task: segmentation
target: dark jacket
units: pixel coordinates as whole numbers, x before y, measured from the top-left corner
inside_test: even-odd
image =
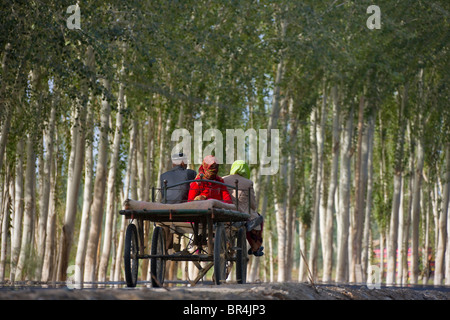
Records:
[[[167,189],[167,197],[164,196],[164,180],[167,180],[167,187],[181,182],[190,180],[194,180],[196,176],[196,171],[189,169],[185,169],[180,166],[175,166],[173,169],[164,173],[160,177],[162,200],[163,203],[177,203],[186,202],[188,198],[189,188],[189,183],[184,184],[173,188]]]

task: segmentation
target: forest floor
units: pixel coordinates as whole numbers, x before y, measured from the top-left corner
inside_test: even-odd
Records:
[[[371,289],[364,285],[318,285],[314,286],[304,283],[287,282],[289,283],[251,283],[243,285],[235,284],[224,284],[219,286],[206,284],[201,284],[191,287],[181,286],[154,288],[141,284],[134,288],[126,288],[123,284],[118,288],[108,286],[101,288],[70,289],[65,286],[58,288],[46,288],[42,286],[25,285],[21,286],[0,286],[0,300],[236,300],[343,300],[450,300],[450,287],[417,286],[413,287],[384,287]]]

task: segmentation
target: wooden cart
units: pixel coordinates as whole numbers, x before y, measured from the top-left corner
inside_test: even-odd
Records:
[[[236,279],[238,283],[246,283],[247,260],[246,223],[250,216],[248,213],[213,206],[206,209],[199,204],[205,204],[204,201],[194,201],[186,204],[186,209],[183,204],[171,205],[157,204],[156,209],[130,210],[121,210],[120,213],[130,220],[125,236],[124,257],[124,265],[126,282],[128,287],[135,287],[138,279],[138,267],[140,259],[150,259],[151,282],[153,287],[160,287],[164,284],[165,265],[167,260],[178,261],[192,261],[200,271],[197,277],[190,284],[195,285],[213,267],[214,272],[213,279],[214,283],[218,285],[226,280],[233,264],[236,263]],[[171,253],[168,252],[166,244],[166,232],[172,233],[179,238],[187,234],[191,235],[189,243],[182,251],[179,245],[174,245]],[[143,234],[145,220],[154,222],[154,226],[149,255],[144,253],[145,246]],[[237,196],[237,183],[236,187],[225,185],[235,190]],[[164,190],[175,186],[164,185]],[[199,262],[207,262],[206,266],[202,266]],[[203,180],[221,184],[215,181]],[[194,208],[197,204],[201,208]],[[184,182],[189,183],[193,181]]]

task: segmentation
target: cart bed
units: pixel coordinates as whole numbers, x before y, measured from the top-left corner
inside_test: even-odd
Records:
[[[198,201],[176,204],[168,204],[149,202],[137,201],[129,199],[124,204],[125,210],[121,210],[120,214],[124,215],[129,219],[133,219],[137,218],[155,222],[203,222],[209,218],[214,222],[229,222],[246,221],[250,218],[249,214],[235,210],[235,206],[231,204],[227,204],[216,200],[208,200]]]

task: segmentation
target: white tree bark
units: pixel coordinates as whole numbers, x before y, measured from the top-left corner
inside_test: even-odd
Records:
[[[350,200],[351,178],[351,146],[353,127],[353,108],[352,106],[347,118],[342,140],[341,149],[339,195],[339,210],[337,216],[337,241],[338,239],[337,256],[336,282],[341,283],[346,281],[348,261],[348,251],[349,229]]]
[[[2,169],[3,165],[4,158],[4,154],[6,149],[6,145],[11,123],[11,111],[12,113],[11,107],[6,107],[8,106],[2,102],[2,108],[8,108],[1,111],[6,111],[6,115],[3,123],[1,127],[0,142],[0,170]],[[7,77],[8,69],[8,60],[10,55],[11,49],[11,44],[7,43],[5,46],[4,53],[2,60],[2,70],[3,80],[0,87],[0,99],[3,99],[6,87],[6,82],[5,78]]]
[[[299,224],[299,247],[300,251],[299,266],[298,271],[299,269],[298,281],[301,282],[306,282],[307,278],[307,271],[306,262],[305,260],[306,256],[304,256],[306,251],[306,232],[304,224],[300,221]]]
[[[422,174],[424,162],[423,140],[420,137],[417,141],[417,165],[414,178],[413,200],[412,207],[412,218],[411,222],[412,226],[412,235],[411,244],[412,248],[411,261],[411,284],[417,284],[418,280],[419,270],[419,229],[420,213],[421,209],[420,204],[420,200],[422,180]]]
[[[92,105],[88,103],[86,122],[86,135],[88,138],[85,145],[85,172],[83,198],[83,204],[80,228],[75,263],[76,267],[75,272],[75,283],[79,284],[83,283],[84,268],[89,228],[90,208],[92,203],[93,193],[92,195],[93,187],[93,133],[93,114]],[[91,97],[92,102],[93,97]]]
[[[129,157],[127,163],[127,168],[124,185],[122,197],[121,196],[122,204],[127,199],[129,194],[131,181],[131,177],[133,169],[135,149],[136,145],[136,129],[132,126],[131,133],[131,137],[129,151]],[[121,271],[122,253],[123,251],[126,222],[125,216],[121,216],[121,224],[118,243],[114,273],[113,281],[120,281]]]
[[[315,138],[317,154],[317,171],[315,185],[314,208],[314,212],[313,221],[311,229],[311,238],[309,254],[309,267],[314,279],[317,271],[318,247],[319,235],[322,234],[322,239],[324,238],[323,233],[324,227],[321,221],[324,215],[323,204],[323,180],[324,160],[323,151],[324,147],[326,112],[326,103],[327,99],[325,83],[324,82],[323,90],[322,107],[317,111],[316,120],[316,136]],[[321,247],[324,248],[323,242]]]
[[[367,276],[368,267],[369,261],[369,257],[371,245],[370,241],[371,235],[370,231],[371,231],[370,225],[371,221],[372,206],[373,180],[373,156],[374,142],[375,120],[375,112],[370,115],[368,124],[367,137],[367,190],[365,210],[364,229],[363,239],[362,256],[361,260],[362,262],[362,271],[363,281],[365,281]]]
[[[8,242],[9,227],[11,207],[12,198],[10,193],[13,192],[13,180],[10,173],[8,168],[6,168],[2,198],[2,200],[0,208],[2,216],[1,223],[1,238],[0,261],[0,282],[4,282],[5,277]]]
[[[448,213],[448,209],[450,205],[449,203],[450,193],[450,154],[449,156],[450,151],[450,147],[448,144],[447,147],[447,169],[446,178],[447,178],[445,182],[446,185],[444,189],[447,193],[443,196],[446,197],[447,203],[447,239],[445,255],[445,263],[444,261],[445,269],[445,283],[446,285],[450,285],[450,214]]]
[[[296,114],[294,111],[294,102],[292,97],[290,97],[288,102],[289,108],[289,135],[290,153],[288,159],[287,201],[287,213],[286,217],[287,235],[287,256],[288,260],[286,265],[287,273],[286,277],[288,281],[292,280],[292,272],[295,240],[294,236],[295,232],[295,210],[294,203],[296,189],[295,176],[296,160],[298,156],[295,151],[297,144],[297,132],[298,122],[296,118]]]
[[[277,128],[278,120],[281,107],[281,82],[284,76],[285,70],[285,65],[284,58],[282,57],[277,65],[274,83],[274,88],[272,102],[271,118],[269,118],[268,131],[268,146],[271,142],[271,130]],[[282,231],[278,235],[278,267],[277,282],[283,282],[286,280],[285,267],[285,257],[283,256],[285,247],[285,238],[286,234],[285,229],[285,216],[279,216],[280,212],[278,212],[277,221],[277,230]],[[283,20],[281,23],[280,37],[284,38],[287,26],[287,22]],[[267,193],[270,184],[269,181],[270,176],[266,175],[265,187]]]
[[[90,208],[92,203],[93,179],[93,166],[94,162],[93,158],[94,128],[93,117],[94,119],[94,102],[95,96],[91,91],[89,94],[88,84],[87,79],[84,87],[85,95],[89,97],[86,108],[86,123],[84,133],[85,141],[81,141],[84,145],[85,165],[84,163],[85,171],[82,214],[77,247],[77,251],[75,261],[75,283],[79,285],[83,282],[84,269],[88,232],[89,228]],[[92,46],[88,46],[86,50],[86,55],[85,64],[88,70],[93,74],[95,73],[95,54]],[[95,79],[91,77],[90,81],[94,81]]]
[[[49,214],[47,218],[46,235],[44,258],[42,272],[41,277],[41,281],[46,282],[56,279],[55,275],[56,275],[55,269],[56,261],[55,247],[56,245],[56,213],[57,207],[56,209],[57,200],[56,202],[57,188],[58,184],[57,183],[57,157],[54,157],[52,166],[51,179],[51,189],[49,199],[50,199],[49,208]],[[57,136],[55,136],[55,148],[54,153],[57,154],[58,153],[57,140]]]
[[[444,272],[444,260],[446,265],[450,264],[449,260],[445,261],[446,244],[448,235],[447,230],[447,222],[449,202],[450,192],[450,143],[447,143],[445,151],[446,157],[446,166],[445,175],[443,183],[442,199],[441,208],[441,212],[439,217],[438,234],[438,244],[436,252],[435,270],[434,285],[441,285],[443,280]],[[447,251],[449,251],[448,247],[447,245]]]
[[[338,99],[337,87],[334,86],[331,90],[333,105],[333,131],[332,154],[333,152],[330,179],[330,183],[328,192],[328,196],[325,221],[325,244],[326,250],[324,250],[323,265],[323,276],[322,281],[326,283],[330,282],[332,275],[332,262],[333,254],[332,256],[333,234],[333,217],[336,210],[335,205],[335,197],[338,184],[339,157],[340,141],[340,136],[339,132],[340,124],[340,105]]]
[[[66,204],[64,222],[62,230],[60,243],[61,245],[61,249],[58,261],[58,269],[57,278],[63,282],[66,278],[70,253],[73,241],[76,214],[77,212],[77,204],[80,188],[81,179],[85,153],[85,131],[84,127],[85,118],[84,109],[81,105],[72,112],[72,131],[71,152],[69,162],[69,167],[67,188],[66,197]]]
[[[95,281],[96,273],[97,250],[98,248],[100,231],[102,223],[105,193],[107,170],[108,148],[108,137],[110,112],[110,105],[105,93],[102,102],[102,106],[100,115],[101,122],[98,157],[94,187],[94,191],[93,200],[91,208],[91,222],[87,247],[85,265],[84,280],[92,282]],[[107,92],[111,91],[110,90],[109,80],[103,78],[102,82]]]
[[[43,169],[44,171],[42,177],[42,191],[40,204],[40,208],[38,240],[37,258],[39,259],[36,274],[36,278],[40,280],[41,279],[42,269],[45,253],[45,246],[47,221],[50,201],[50,181],[53,158],[53,147],[56,113],[56,109],[54,104],[51,109],[48,130],[44,134],[46,146],[46,155]]]
[[[402,97],[402,100],[400,104],[399,121],[399,126],[397,134],[396,148],[395,157],[396,155],[394,173],[394,190],[391,216],[390,219],[389,234],[387,244],[387,266],[386,283],[390,285],[395,283],[395,279],[397,255],[397,248],[399,217],[400,201],[402,197],[401,194],[403,179],[402,175],[403,171],[404,138],[405,134],[405,127],[404,112],[407,99],[407,86],[405,86]]]
[[[21,248],[17,267],[16,276],[17,279],[23,279],[24,275],[28,275],[27,270],[24,269],[32,255],[33,245],[32,246],[35,211],[35,193],[36,175],[35,171],[36,167],[35,162],[35,143],[32,134],[28,134],[27,149],[27,163],[25,179],[24,211],[23,227],[21,243]]]
[[[113,229],[115,197],[116,170],[119,159],[120,145],[122,134],[122,123],[123,117],[122,113],[124,109],[124,87],[123,83],[120,83],[119,87],[118,108],[116,118],[115,131],[109,170],[107,192],[106,215],[102,252],[100,261],[98,281],[102,282],[106,281],[107,271],[111,250],[112,237]],[[124,75],[124,67],[122,67],[121,75]]]
[[[24,205],[24,191],[23,170],[24,160],[23,162],[24,154],[24,140],[20,139],[17,144],[16,151],[15,181],[15,197],[14,212],[15,210],[12,233],[11,254],[11,266],[10,279],[12,283],[14,283],[20,250],[22,225]]]
[[[355,164],[355,204],[352,216],[351,217],[352,221],[351,226],[350,239],[351,241],[349,249],[351,250],[350,258],[349,277],[349,281],[353,283],[361,281],[361,250],[364,215],[364,196],[365,192],[364,183],[365,183],[363,170],[365,166],[363,151],[364,129],[364,116],[365,98],[363,94],[360,98],[358,116],[358,134],[356,152],[357,154]]]

